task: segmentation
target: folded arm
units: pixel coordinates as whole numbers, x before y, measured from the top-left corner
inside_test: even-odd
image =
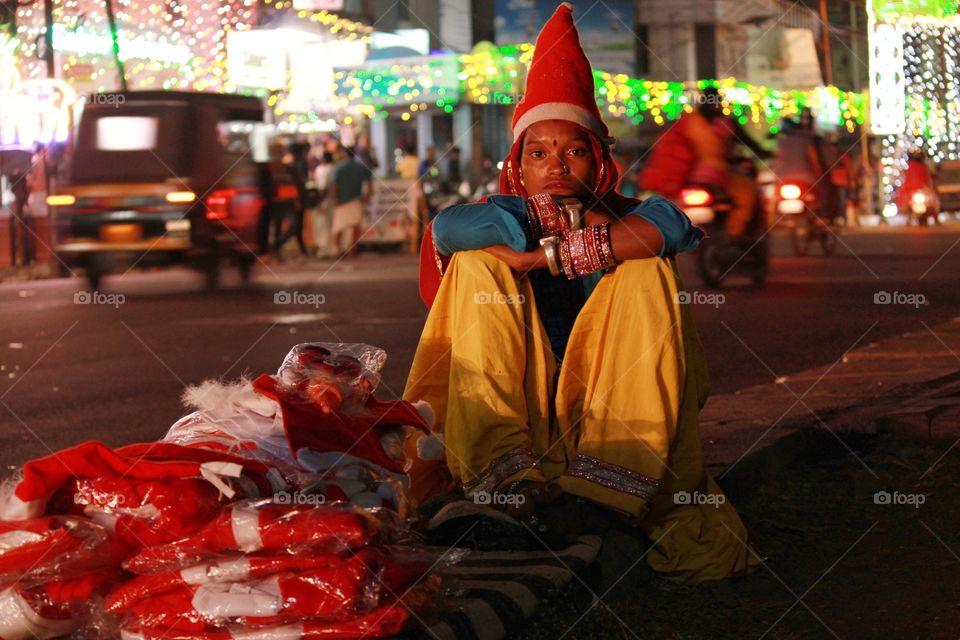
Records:
[[[439,214],[434,222],[434,242],[440,254],[449,255],[457,251],[485,249],[510,265],[515,271],[522,272],[547,268],[546,254],[542,247],[528,248],[524,227],[526,220],[525,201],[518,196],[493,196],[487,202],[450,207]],[[646,199],[617,219],[596,211],[587,211],[586,224],[609,222],[611,243],[614,255],[618,261],[671,255],[695,249],[704,233],[694,226],[682,211],[665,199],[656,196]]]

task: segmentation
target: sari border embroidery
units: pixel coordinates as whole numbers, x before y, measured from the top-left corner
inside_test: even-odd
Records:
[[[469,497],[481,492],[491,492],[509,477],[525,469],[534,468],[540,468],[531,448],[519,447],[509,451],[490,462],[484,470],[474,480],[462,483],[465,494]]]
[[[566,471],[567,475],[580,478],[611,489],[636,496],[646,500],[650,499],[657,491],[660,483],[653,478],[618,465],[583,454],[577,454]]]

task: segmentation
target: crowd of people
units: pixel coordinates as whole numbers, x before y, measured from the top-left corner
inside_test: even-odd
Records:
[[[272,151],[273,161],[261,164],[261,190],[267,203],[261,220],[260,237],[260,253],[282,261],[284,246],[294,240],[299,251],[297,260],[356,255],[359,241],[368,224],[367,214],[374,192],[374,172],[379,166],[373,148],[361,142],[352,148],[329,136],[313,145],[301,139],[286,142],[278,141]],[[475,195],[477,188],[491,181],[496,168],[488,159],[472,184],[463,175],[460,149],[451,144],[439,157],[435,146],[428,146],[421,158],[412,144],[395,149],[393,166],[388,176],[409,181],[404,194],[406,208],[407,250],[417,254],[425,226],[442,207],[451,203],[451,197],[464,201]],[[288,178],[296,188],[296,202],[285,206],[277,200],[278,184]]]
[[[373,171],[378,165],[370,147],[362,142],[351,148],[333,138],[328,138],[313,146],[303,140],[295,140],[285,144],[279,141],[273,150],[271,161],[260,165],[261,191],[266,203],[261,216],[259,237],[260,253],[281,261],[283,246],[294,239],[299,250],[298,260],[355,255],[359,238],[365,223],[364,209],[371,199]],[[297,193],[284,204],[279,185],[286,182],[291,183]]]

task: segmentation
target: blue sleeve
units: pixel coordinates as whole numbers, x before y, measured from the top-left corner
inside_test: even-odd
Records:
[[[626,215],[636,215],[646,220],[655,226],[660,233],[663,240],[660,256],[682,253],[696,248],[704,234],[703,231],[693,225],[685,213],[672,203],[659,196],[653,196],[646,199],[638,206],[628,211]]]
[[[456,205],[445,208],[436,215],[432,227],[434,244],[439,252],[444,255],[451,255],[457,251],[479,249],[495,245],[506,245],[518,251],[525,251],[527,247],[527,240],[522,221],[526,219],[525,203],[520,196],[497,195],[488,197],[487,202]]]

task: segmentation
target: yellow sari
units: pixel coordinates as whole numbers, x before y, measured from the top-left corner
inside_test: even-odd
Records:
[[[678,277],[672,258],[626,260],[602,278],[577,316],[559,372],[537,309],[529,279],[516,276],[506,264],[482,250],[455,253],[444,276],[421,337],[404,394],[405,400],[429,400],[437,415],[436,429],[444,435],[447,448],[445,462],[416,461],[410,475],[415,498],[422,500],[459,484],[467,494],[498,489],[520,479],[553,480],[567,493],[586,498],[633,519],[654,542],[647,559],[654,570],[680,581],[707,581],[743,573],[759,562],[747,544],[746,530],[730,503],[702,467],[697,415],[708,395],[706,364],[688,306],[678,303]]]

